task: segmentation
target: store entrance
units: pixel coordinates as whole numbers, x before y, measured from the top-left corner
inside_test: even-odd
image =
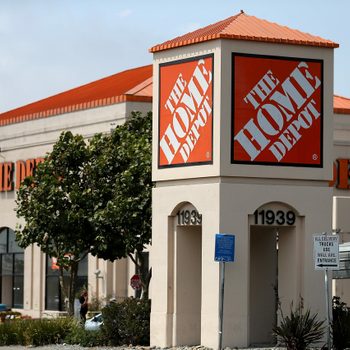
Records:
[[[294,220],[293,225],[273,226],[275,225],[254,225],[250,226],[250,335],[250,344],[256,346],[266,346],[275,344],[276,341],[272,335],[272,329],[277,325],[279,316],[279,304],[284,310],[288,310],[292,302],[296,303],[300,287],[298,281],[300,261],[298,261],[298,244]]]
[[[201,230],[201,226],[178,226],[176,234],[176,304],[175,312],[176,321],[175,325],[176,329],[176,345],[198,345],[201,341],[201,251],[202,243]]]
[[[192,204],[185,203],[174,210],[171,228],[169,234],[168,259],[168,289],[169,295],[168,312],[171,317],[169,333],[169,341],[173,346],[190,345],[197,345],[201,343],[201,329],[202,283],[202,216]]]
[[[274,340],[271,334],[271,330],[277,323],[278,287],[278,243],[279,233],[278,229],[267,227],[256,227],[252,226],[250,234],[250,307],[250,332],[251,344],[258,345],[274,344]]]

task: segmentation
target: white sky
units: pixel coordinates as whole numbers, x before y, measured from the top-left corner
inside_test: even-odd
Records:
[[[126,69],[152,63],[152,56],[147,50],[154,45],[236,14],[242,9],[248,14],[335,41],[340,44],[340,48],[335,49],[335,66],[334,93],[350,98],[350,28],[349,24],[350,0],[214,0],[147,0],[122,1],[118,0],[0,0],[0,113],[104,77]]]

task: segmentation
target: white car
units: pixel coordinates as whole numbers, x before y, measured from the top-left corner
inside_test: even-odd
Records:
[[[101,325],[103,324],[103,321],[102,314],[100,313],[91,318],[87,320],[86,319],[85,326],[85,330],[99,330]]]

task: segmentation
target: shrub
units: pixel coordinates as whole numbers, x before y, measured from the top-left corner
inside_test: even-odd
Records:
[[[13,345],[32,345],[37,346],[42,345],[59,343],[66,335],[70,330],[73,320],[70,318],[63,318],[61,319],[52,319],[30,320],[22,320],[20,319],[10,320],[0,324],[0,346]]]
[[[84,347],[101,346],[106,344],[102,336],[101,330],[97,331],[87,331],[83,328],[82,328],[81,324],[77,322],[71,329],[69,333],[65,338],[64,341],[69,344],[79,344],[79,345]]]
[[[30,345],[37,346],[51,344],[56,344],[62,342],[69,332],[76,321],[72,318],[68,317],[66,318],[42,319],[36,320],[32,320],[20,321],[25,323],[26,327],[25,332],[25,345]]]
[[[333,316],[332,329],[333,345],[336,350],[342,350],[346,348],[350,347],[350,313],[349,309],[346,304],[340,300],[340,297],[334,296],[332,302],[332,310]]]
[[[102,336],[104,336],[110,345],[149,345],[150,329],[150,300],[129,298],[119,303],[112,303],[104,308],[102,311],[104,323],[101,328]]]
[[[7,322],[0,324],[0,346],[17,345],[25,345],[25,336],[24,336],[26,328],[23,321],[18,320],[14,320],[14,321]]]
[[[317,321],[317,314],[310,315],[310,310],[303,311],[303,302],[302,298],[294,311],[293,308],[293,303],[290,308],[290,315],[285,317],[280,307],[279,309],[281,316],[281,322],[279,326],[274,327],[273,334],[276,336],[280,343],[284,344],[288,350],[305,350],[310,344],[319,342],[322,338],[325,330],[324,321]]]

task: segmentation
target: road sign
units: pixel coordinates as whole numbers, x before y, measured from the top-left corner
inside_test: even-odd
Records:
[[[132,276],[130,280],[130,284],[132,288],[136,290],[141,289],[141,279],[139,275],[137,274],[136,274]]]
[[[326,234],[322,235],[313,235],[314,243],[314,254],[315,270],[322,270],[326,269],[333,270],[339,270],[339,235],[329,235]]]
[[[215,256],[214,260],[220,262],[233,262],[234,260],[235,240],[235,236],[230,234],[216,234],[215,239]]]
[[[215,235],[215,255],[214,260],[220,262],[220,287],[219,310],[219,350],[222,350],[223,324],[224,298],[225,271],[225,262],[234,262],[235,242],[235,236],[231,234],[221,233]]]

